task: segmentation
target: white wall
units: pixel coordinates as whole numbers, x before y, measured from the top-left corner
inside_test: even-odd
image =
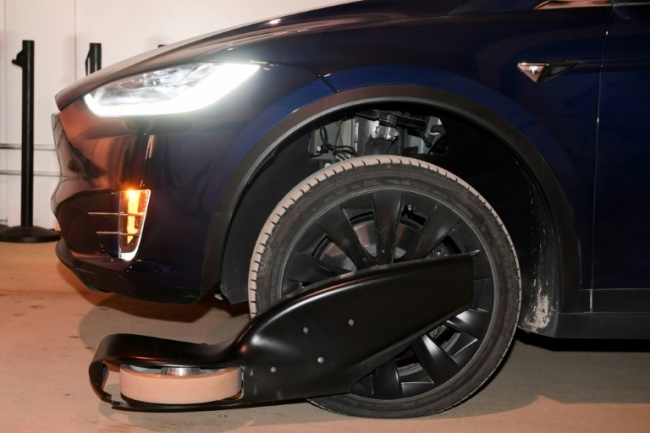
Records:
[[[11,62],[22,49],[22,40],[34,40],[34,98],[34,141],[35,145],[34,168],[36,175],[34,179],[34,224],[48,227],[54,227],[54,219],[49,209],[49,198],[57,182],[58,161],[53,150],[50,122],[51,114],[57,110],[53,98],[55,92],[75,79],[74,66],[70,61],[75,58],[75,0],[46,1],[42,0],[3,0],[2,43],[4,75],[2,79],[3,94],[0,99],[5,103],[1,106],[3,133],[0,137],[3,147],[0,151],[0,169],[5,174],[0,176],[0,200],[0,220],[6,220],[9,225],[20,225],[21,117],[22,83],[22,69]]]
[[[57,111],[53,96],[67,85],[85,74],[84,63],[90,42],[102,43],[102,65],[106,66],[139,53],[183,39],[217,30],[286,14],[343,2],[347,0],[186,0],[182,2],[172,0],[0,0],[0,222],[12,226],[20,224],[21,111],[21,68],[10,63],[22,49],[22,40],[35,40],[35,132],[34,225],[50,228],[57,226],[49,208],[50,197],[58,181],[58,162],[54,151],[50,122],[51,114]]]
[[[6,92],[5,83],[6,85],[5,73],[7,58],[6,51],[5,10],[5,0],[0,0],[0,146],[6,142]],[[7,196],[6,192],[7,188],[6,181],[7,177],[1,174],[0,175],[0,223],[6,222],[7,216]],[[0,173],[7,169],[6,158],[6,151],[0,148]]]

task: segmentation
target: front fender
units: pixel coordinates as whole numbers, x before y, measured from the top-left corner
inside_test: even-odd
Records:
[[[262,122],[257,121],[247,129],[247,135],[240,135],[237,140],[241,145],[232,147],[240,159],[238,164],[224,189],[212,219],[207,241],[203,280],[205,287],[212,287],[220,281],[224,260],[236,250],[253,246],[242,246],[240,232],[232,229],[232,219],[245,194],[246,187],[260,168],[290,137],[295,136],[315,120],[334,112],[366,104],[395,102],[416,104],[444,110],[464,117],[478,124],[496,136],[514,151],[540,185],[556,224],[559,242],[563,249],[559,259],[562,270],[561,290],[572,297],[580,283],[579,268],[578,240],[573,223],[573,211],[557,177],[537,147],[518,128],[536,131],[548,148],[552,148],[554,142],[551,138],[530,115],[503,96],[498,97],[501,105],[518,114],[520,121],[514,124],[506,119],[504,114],[498,112],[465,96],[460,96],[438,88],[412,84],[394,84],[402,80],[414,81],[431,75],[430,70],[397,70],[393,68],[391,73],[386,69],[380,70],[350,71],[325,77],[328,83],[339,91],[307,104],[274,123],[270,129],[262,135],[256,127]],[[229,260],[228,271],[235,269],[241,274],[232,283],[222,288],[223,294],[232,302],[240,302],[246,299],[245,287],[249,255],[243,252],[239,261]],[[465,86],[467,80],[446,76],[446,80],[439,78],[437,85],[441,87],[453,81],[458,88],[473,89],[487,99],[496,92],[483,89],[476,83],[469,87]],[[369,80],[380,82],[389,81],[387,77],[392,77],[393,83],[361,85]],[[253,144],[248,140],[253,134],[253,129],[260,139]],[[251,231],[252,227],[242,229]],[[227,238],[228,242],[219,241]],[[368,80],[362,81],[364,75]]]

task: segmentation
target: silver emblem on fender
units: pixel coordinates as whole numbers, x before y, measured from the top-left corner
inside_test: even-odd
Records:
[[[522,62],[517,65],[519,70],[535,83],[541,83],[549,80],[567,72],[579,64],[579,61],[559,61],[555,62],[540,63],[526,62]]]
[[[547,63],[531,63],[523,62],[518,64],[518,68],[529,78],[535,83],[539,82],[543,75],[545,68],[549,66]]]

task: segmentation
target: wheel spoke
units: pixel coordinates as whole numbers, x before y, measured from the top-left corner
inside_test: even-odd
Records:
[[[393,359],[375,370],[373,374],[373,398],[391,399],[400,398],[402,394],[401,384],[397,367],[396,360]]]
[[[340,207],[335,207],[327,212],[319,219],[318,224],[321,229],[352,261],[358,269],[362,269],[370,267],[376,264],[375,260],[362,245],[352,225]]]
[[[481,343],[482,339],[477,339],[467,334],[461,333],[451,349],[447,352],[455,360],[458,365],[466,365],[471,359],[479,348]]]
[[[434,383],[438,384],[442,383],[458,373],[460,368],[452,358],[427,335],[424,335],[413,344],[412,348],[422,367],[427,374],[432,379]]]
[[[469,309],[450,319],[445,324],[459,332],[467,334],[476,339],[482,339],[488,327],[490,320],[490,313],[483,310]]]
[[[329,278],[349,272],[348,270],[325,262],[309,254],[294,252],[288,264],[286,274],[289,280],[301,282],[307,285]]]
[[[397,232],[400,216],[402,209],[402,192],[387,190],[374,193],[373,195],[375,219],[375,225],[377,236],[377,258],[380,264],[388,264],[393,262],[395,253],[396,245]]]
[[[429,391],[435,388],[435,384],[429,381],[424,382],[402,382],[402,390],[404,396],[411,396],[421,394]]]
[[[447,208],[441,205],[437,205],[431,212],[419,233],[417,238],[401,258],[400,261],[405,261],[424,258],[438,245],[443,241],[458,224],[460,220],[457,215]]]

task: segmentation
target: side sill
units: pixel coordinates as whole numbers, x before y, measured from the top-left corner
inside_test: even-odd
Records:
[[[650,339],[650,312],[634,312],[630,313],[612,312],[557,313],[553,312],[549,326],[531,332],[553,338],[600,339]]]

